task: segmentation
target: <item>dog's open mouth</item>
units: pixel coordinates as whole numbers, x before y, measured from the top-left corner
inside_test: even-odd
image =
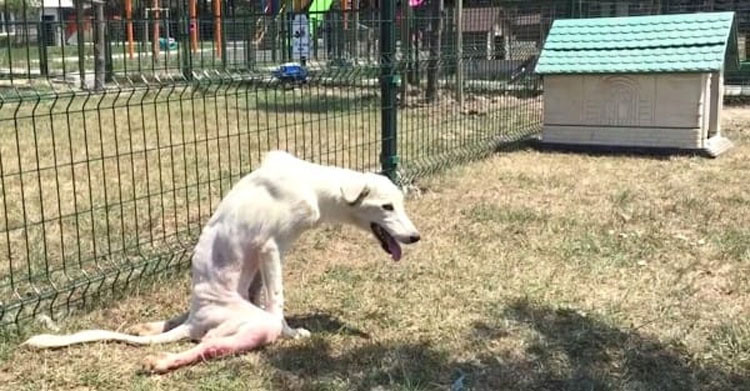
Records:
[[[371,223],[371,229],[375,236],[380,242],[381,246],[387,253],[391,255],[394,261],[399,261],[402,255],[402,251],[400,246],[396,239],[392,236],[383,228],[379,225],[375,223]]]

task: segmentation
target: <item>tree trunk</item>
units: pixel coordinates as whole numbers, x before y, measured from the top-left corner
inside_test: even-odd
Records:
[[[351,53],[352,51],[352,56],[355,60],[359,60],[359,52],[358,48],[359,42],[360,7],[360,0],[353,0],[353,5],[351,10],[353,13],[353,35]]]
[[[437,98],[438,94],[439,64],[439,58],[441,50],[441,40],[443,24],[442,21],[444,6],[444,0],[432,0],[431,9],[431,27],[429,37],[429,57],[427,73],[427,79],[426,100],[433,103]]]
[[[411,67],[411,36],[409,23],[411,19],[409,14],[410,8],[408,1],[403,0],[401,4],[402,5],[401,12],[402,17],[401,20],[401,66],[403,67],[401,85],[400,84],[401,105],[405,106],[408,104],[407,100],[408,84],[410,81],[411,76],[409,71]]]
[[[95,90],[99,91],[104,89],[105,83],[105,43],[106,22],[104,16],[104,3],[101,1],[93,2],[95,9],[96,20],[95,31],[96,32],[94,49],[95,57]]]

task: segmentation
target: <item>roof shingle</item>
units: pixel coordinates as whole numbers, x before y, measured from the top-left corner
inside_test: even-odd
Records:
[[[552,26],[536,67],[536,72],[541,74],[690,72],[702,72],[722,70],[734,22],[734,12],[708,13],[605,18],[556,20]]]

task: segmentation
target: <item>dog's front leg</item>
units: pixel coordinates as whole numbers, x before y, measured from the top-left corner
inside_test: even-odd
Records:
[[[276,245],[268,243],[260,253],[260,268],[266,300],[265,310],[282,319],[282,332],[281,336],[284,338],[301,338],[310,336],[310,332],[303,328],[292,328],[288,325],[284,316],[284,297],[281,264],[281,254]]]
[[[262,309],[265,309],[266,304],[261,300],[263,293],[264,286],[263,283],[262,273],[258,272],[254,277],[248,290],[248,300],[256,306]]]

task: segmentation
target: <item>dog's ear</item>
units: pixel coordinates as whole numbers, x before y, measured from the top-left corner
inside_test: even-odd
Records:
[[[341,192],[344,199],[349,205],[354,206],[360,204],[369,193],[370,191],[365,180],[349,183],[341,186]]]

